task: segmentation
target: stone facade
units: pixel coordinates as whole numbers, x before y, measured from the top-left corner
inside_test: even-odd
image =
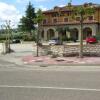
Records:
[[[52,26],[46,27],[47,26],[41,28],[44,30],[44,38],[41,37],[42,39],[46,41],[50,39],[47,38],[47,34],[48,30],[51,30],[49,29],[53,30],[54,34],[54,37],[58,37],[59,36],[57,31],[56,30],[56,26]],[[98,34],[98,25],[96,24],[84,24],[83,26],[83,30],[88,29],[89,29],[93,32],[92,33],[91,32],[92,36],[95,36],[97,32]],[[78,38],[77,36],[77,40],[79,40],[79,38],[80,35],[78,34],[81,34],[80,25],[68,25],[66,26],[71,28],[69,29],[77,29],[78,33],[77,34]],[[71,37],[71,33],[67,31],[66,30],[66,35],[69,39]],[[74,34],[73,32],[73,36],[76,36]],[[64,24],[63,27],[65,26]],[[85,33],[84,32],[84,34],[85,34]]]
[[[69,38],[76,38],[74,39],[79,40],[79,35],[80,37],[81,31],[80,23],[79,19],[77,21],[77,18],[80,18],[80,16],[79,15],[75,15],[76,20],[75,18],[74,20],[71,16],[72,16],[72,11],[67,7],[69,6],[64,6],[66,7],[53,7],[55,8],[44,12],[43,13],[45,17],[45,18],[41,24],[41,30],[40,37],[41,39],[46,41],[52,39],[54,37],[65,37],[65,36]],[[84,8],[87,7],[94,7],[95,11],[96,12],[91,15],[86,15],[86,18],[83,23],[83,36],[84,40],[88,35],[96,35],[98,32],[100,35],[100,5],[98,4],[87,3],[80,6],[83,6]],[[71,32],[65,31],[61,33],[60,33],[55,29],[59,28],[60,27],[65,28],[63,27],[68,27],[72,30]],[[73,4],[72,6],[74,7]]]

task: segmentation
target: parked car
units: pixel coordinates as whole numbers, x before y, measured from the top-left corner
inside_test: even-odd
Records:
[[[89,44],[96,43],[97,43],[97,41],[96,37],[92,36],[91,37],[87,37],[86,39],[86,43],[91,43]]]
[[[57,38],[52,38],[54,39],[49,40],[49,45],[62,45],[63,44],[62,41]]]
[[[21,43],[20,39],[14,39],[13,38],[12,43]]]

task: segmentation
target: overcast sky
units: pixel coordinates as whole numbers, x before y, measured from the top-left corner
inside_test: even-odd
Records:
[[[11,22],[15,25],[17,25],[19,21],[19,19],[23,16],[26,9],[26,7],[29,1],[33,4],[34,7],[38,9],[38,8],[42,8],[40,9],[45,10],[53,8],[55,6],[60,6],[67,5],[67,3],[71,0],[0,0],[0,25],[5,23],[3,22],[6,20],[11,20]],[[92,1],[88,0],[72,0],[72,4],[82,4],[86,2],[88,2],[99,3],[100,1],[98,0],[90,0]]]

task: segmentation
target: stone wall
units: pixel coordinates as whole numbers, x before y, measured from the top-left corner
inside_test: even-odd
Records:
[[[79,48],[80,50],[79,45],[53,45],[51,46],[44,46],[46,47],[41,49],[44,51],[45,49],[46,52],[50,51],[54,54],[62,55],[71,56],[78,55],[79,53]],[[98,44],[86,44],[88,45],[84,45],[83,48],[84,55],[91,55],[100,56],[100,45]]]

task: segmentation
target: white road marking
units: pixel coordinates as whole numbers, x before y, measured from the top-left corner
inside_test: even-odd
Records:
[[[28,85],[24,86],[16,86],[4,85],[0,85],[0,88],[28,88],[33,89],[31,88],[43,89],[47,89],[60,90],[69,90],[82,91],[89,91],[100,92],[100,89],[96,89],[82,88],[73,88],[59,87],[50,87],[36,86],[26,86]]]
[[[78,68],[74,69],[70,69],[66,68],[68,69],[64,68],[66,69],[62,68],[50,68],[46,67],[48,68],[40,67],[38,69],[38,66],[34,67],[24,67],[22,68],[12,67],[0,68],[0,72],[3,71],[58,71],[58,72],[62,71],[66,71],[70,72],[68,71],[73,72],[100,72],[100,69],[76,69]]]

